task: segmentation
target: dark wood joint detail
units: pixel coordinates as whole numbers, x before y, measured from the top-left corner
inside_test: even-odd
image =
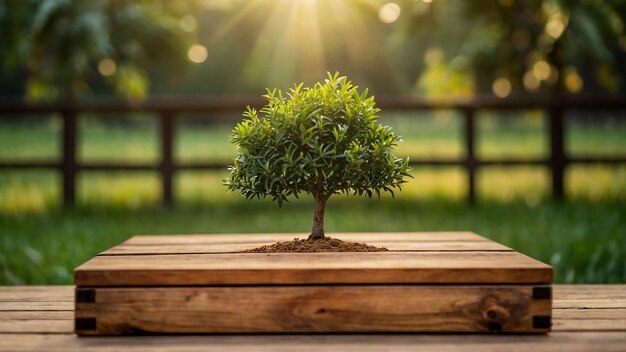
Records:
[[[76,318],[75,321],[75,331],[77,331],[96,330],[96,318]]]
[[[552,324],[551,321],[551,316],[545,316],[541,315],[543,316],[533,316],[532,318],[533,328],[536,329],[550,329]]]
[[[95,303],[96,299],[96,293],[95,289],[85,289],[77,288],[76,291],[76,303]]]
[[[550,299],[552,298],[552,291],[550,286],[539,286],[537,287],[533,287],[532,296],[533,300],[537,300]]]

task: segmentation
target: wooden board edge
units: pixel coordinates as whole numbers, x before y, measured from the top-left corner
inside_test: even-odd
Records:
[[[79,335],[106,335],[178,333],[347,333],[405,332],[470,333],[548,333],[552,328],[552,298],[550,286],[519,286],[482,285],[456,286],[437,285],[405,286],[401,285],[361,286],[333,285],[335,286],[299,287],[288,286],[258,287],[253,286],[235,287],[106,288],[77,288],[77,297],[89,298],[76,303],[75,332]]]
[[[438,284],[492,284],[497,285],[514,284],[551,284],[553,280],[553,268],[521,268],[519,269],[482,269],[479,273],[473,272],[470,278],[467,274],[468,271],[461,269],[440,270],[436,269],[406,269],[399,275],[397,269],[380,269],[376,270],[362,269],[321,269],[313,272],[308,270],[293,270],[274,272],[262,270],[150,270],[148,276],[144,270],[75,270],[74,275],[75,285],[100,287],[115,286],[133,287],[148,286],[172,286],[191,285],[196,286],[213,285],[307,285],[344,284],[402,284],[415,285]]]

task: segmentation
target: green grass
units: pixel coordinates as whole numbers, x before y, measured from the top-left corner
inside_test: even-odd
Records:
[[[526,254],[555,265],[557,282],[626,282],[626,165],[610,167],[600,166],[568,166],[565,177],[566,192],[571,196],[564,202],[549,201],[550,172],[542,167],[480,168],[477,177],[479,204],[473,207],[465,204],[466,178],[463,169],[452,167],[420,167],[411,172],[414,176],[394,201],[387,195],[380,200],[342,197],[331,198],[327,215],[327,232],[471,230],[492,238]],[[271,232],[303,232],[310,228],[312,205],[309,199],[292,202],[281,210],[268,201],[243,201],[238,195],[226,192],[220,181],[225,176],[224,172],[191,171],[178,173],[175,180],[177,206],[170,210],[159,208],[161,193],[158,174],[151,172],[81,172],[78,181],[78,207],[72,210],[61,208],[59,198],[60,176],[54,171],[0,170],[0,284],[35,284],[72,283],[72,269],[97,253],[136,234]],[[136,162],[158,162],[157,125],[147,116],[134,116],[111,125],[95,117],[81,119],[78,158],[82,161],[110,160]],[[486,158],[518,157],[533,158],[547,156],[546,123],[538,113],[518,114],[501,124],[489,112],[478,114],[478,156]],[[463,157],[461,119],[454,113],[443,112],[410,119],[393,114],[385,119],[406,140],[398,149],[400,154],[421,157]],[[37,124],[0,122],[0,159],[33,158],[59,158],[59,118],[52,116]],[[176,132],[175,156],[178,161],[229,160],[236,152],[227,142],[232,124],[201,125],[183,119]],[[569,153],[581,154],[598,153],[618,154],[626,152],[626,123],[607,123],[598,124],[571,123],[567,125],[566,148]]]
[[[110,160],[136,162],[157,162],[159,157],[157,120],[145,114],[140,114],[110,123],[107,115],[93,115],[85,116],[79,120],[78,158],[82,161]],[[491,112],[478,113],[477,126],[477,155],[484,158],[523,157],[544,157],[548,155],[547,125],[544,116],[537,112],[511,115],[504,123]],[[462,157],[464,153],[462,138],[462,121],[458,113],[443,111],[433,114],[417,113],[410,118],[405,114],[386,114],[380,121],[391,126],[405,139],[397,148],[399,155],[422,157]],[[57,116],[53,115],[41,119],[41,123],[12,123],[0,120],[0,159],[35,158],[59,158],[61,150],[59,140],[62,124]],[[217,123],[210,125],[199,124],[191,116],[181,118],[176,130],[174,154],[177,161],[210,161],[231,159],[236,151],[228,142],[229,134],[235,123]],[[566,125],[566,151],[572,155],[596,153],[618,154],[626,151],[626,124],[608,120],[591,124],[574,121]]]

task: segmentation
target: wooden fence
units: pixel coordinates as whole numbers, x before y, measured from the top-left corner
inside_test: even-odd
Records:
[[[78,172],[89,170],[153,170],[161,173],[163,202],[167,206],[174,204],[173,176],[179,170],[206,169],[210,170],[225,169],[227,162],[197,162],[177,163],[173,157],[174,129],[177,117],[180,113],[197,112],[205,113],[232,112],[239,115],[247,105],[258,107],[265,102],[259,98],[215,98],[147,100],[139,103],[125,102],[57,103],[35,104],[16,102],[0,102],[0,118],[20,118],[26,114],[60,113],[64,121],[62,133],[62,160],[26,160],[14,161],[0,160],[0,169],[57,169],[62,175],[63,202],[67,205],[74,205],[76,197],[76,180]],[[564,141],[565,110],[626,110],[626,100],[613,99],[523,100],[499,99],[492,97],[482,97],[465,100],[445,101],[429,101],[400,97],[377,98],[377,105],[385,111],[414,111],[452,109],[462,112],[465,155],[461,158],[411,158],[411,165],[460,166],[466,170],[468,186],[467,198],[472,203],[476,198],[476,170],[485,165],[543,165],[551,170],[552,195],[557,199],[564,197],[564,170],[568,165],[593,163],[614,164],[626,164],[626,154],[573,156],[565,154]],[[160,163],[126,163],[78,162],[76,157],[79,113],[117,113],[137,112],[151,112],[160,122]],[[548,120],[549,156],[545,158],[527,159],[480,159],[475,156],[475,139],[476,111],[483,109],[505,111],[540,109],[547,112]],[[615,115],[625,119],[626,112]]]

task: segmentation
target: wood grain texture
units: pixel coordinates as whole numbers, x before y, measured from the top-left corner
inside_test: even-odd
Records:
[[[549,335],[500,335],[388,334],[380,335],[370,334],[256,335],[157,336],[151,336],[80,338],[73,334],[73,324],[64,322],[63,329],[54,326],[54,331],[44,331],[45,320],[31,320],[20,333],[0,332],[0,351],[51,351],[55,352],[92,351],[301,351],[476,351],[484,352],[497,351],[541,352],[546,351],[562,352],[595,351],[624,351],[626,344],[626,329],[615,331],[602,330],[606,320],[591,318],[616,306],[626,307],[626,285],[553,285],[555,326]],[[30,295],[34,287],[0,287],[0,302],[18,300],[24,304],[35,303],[46,298],[46,287],[35,288],[38,294]],[[66,302],[74,300],[74,286],[50,287],[50,297],[60,297],[59,310]],[[577,326],[579,330],[570,332],[562,330],[563,325],[559,321]],[[561,311],[576,310],[580,316],[559,315]],[[626,315],[617,317],[626,325]],[[20,291],[24,298],[20,300]],[[49,302],[52,308],[55,302]],[[60,333],[49,334],[55,331]]]
[[[296,237],[305,238],[307,234],[262,234],[222,235],[187,235],[165,236],[136,236],[119,245],[101,253],[101,255],[166,254],[199,253],[224,253],[241,251],[275,243],[281,241],[289,241]],[[439,233],[346,233],[332,236],[346,241],[365,242],[371,245],[387,248],[392,251],[512,251],[510,248],[472,233],[468,232],[443,232]]]
[[[74,291],[73,286],[43,286],[34,285],[30,286],[0,286],[0,303],[5,302],[73,302]]]
[[[587,331],[591,325],[597,330],[616,331],[626,331],[626,309],[622,308],[600,309],[595,309],[592,311],[585,308],[581,309],[560,309],[554,311],[553,320],[554,327],[561,331]]]
[[[554,302],[554,308],[559,309],[608,309],[619,308],[626,309],[626,285],[555,285],[554,290],[554,297],[560,298]]]
[[[124,288],[95,288],[95,303],[77,303],[76,318],[96,318],[96,329],[79,330],[80,334],[111,335],[142,333],[180,333],[341,332],[547,332],[550,326],[538,327],[533,325],[533,316],[551,316],[551,299],[533,299],[533,288],[521,286],[417,286],[356,285],[352,286],[303,286],[216,287]]]
[[[626,285],[555,285],[553,292],[555,298],[554,302],[553,319],[554,329],[560,331],[585,331],[594,330],[617,331],[626,331]]]
[[[426,351],[449,352],[465,351],[472,352],[499,352],[503,351],[520,352],[588,352],[592,351],[613,352],[623,352],[626,344],[626,335],[622,332],[563,332],[546,335],[481,335],[437,334],[433,335],[421,334],[358,334],[342,335],[338,334],[318,335],[222,335],[188,336],[137,336],[82,338],[71,335],[47,335],[43,334],[21,335],[0,335],[0,351],[28,352],[33,351],[65,352],[88,351],[109,352],[130,351],[185,351],[189,352],[204,351],[236,352],[257,351],[261,352],[326,351],[379,351],[417,352]]]
[[[232,253],[227,250],[242,250],[293,238],[290,234],[138,236],[92,259],[75,270],[77,289],[76,331],[82,334],[107,335],[143,333],[377,332],[547,332],[551,325],[550,288],[543,299],[534,296],[533,286],[550,284],[553,278],[551,267],[473,233],[465,232],[444,233],[355,233],[336,236],[346,240],[387,246],[394,250],[383,252],[269,253]]]
[[[33,302],[20,301],[16,302],[0,302],[0,314],[4,314],[1,312],[10,311],[39,311],[43,310],[48,311],[58,310],[65,311],[73,311],[75,303],[74,301],[60,302],[49,301],[41,302]]]
[[[0,312],[0,333],[66,333],[74,328],[74,311],[30,311]]]
[[[13,333],[44,333],[48,334],[55,333],[66,333],[74,328],[74,288],[70,286],[6,286],[0,288],[0,334]]]
[[[391,252],[371,253],[230,253],[259,246],[292,239],[294,234],[245,234],[150,236],[136,236],[92,259],[75,270],[75,284],[83,286],[149,286],[194,285],[299,284],[351,284],[374,283],[378,284],[411,283],[420,284],[441,283],[549,283],[552,279],[552,268],[501,245],[471,232],[426,232],[422,233],[346,233],[335,236],[344,240],[368,243],[390,248]]]
[[[250,233],[246,234],[192,234],[170,235],[147,235],[135,236],[123,243],[130,244],[164,244],[191,243],[209,243],[230,242],[234,241],[241,242],[266,241],[279,241],[290,240],[296,237],[307,237],[309,233],[296,233],[292,234],[282,233]],[[409,240],[414,241],[477,241],[484,242],[491,241],[481,236],[471,232],[461,231],[456,232],[353,232],[334,234],[330,234],[331,237],[337,238],[349,241],[367,242],[376,240],[381,241],[405,241]]]
[[[61,310],[74,311],[74,289],[70,286],[6,286],[0,288],[0,313],[8,311],[40,311]]]
[[[80,286],[137,286],[267,284],[308,284],[411,283],[415,284],[440,283],[550,283],[552,279],[552,267],[516,252],[461,252],[438,252],[321,253],[278,253],[149,255],[97,256],[75,270],[75,283]]]

